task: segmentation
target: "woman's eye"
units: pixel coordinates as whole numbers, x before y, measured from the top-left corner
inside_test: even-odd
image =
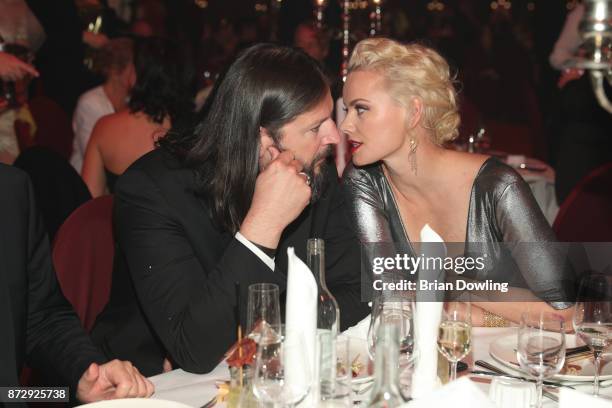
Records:
[[[368,110],[367,107],[362,106],[358,105],[356,105],[355,108],[357,112],[358,115],[360,115],[364,112]]]
[[[342,106],[342,111],[346,114],[348,111],[348,109],[345,105],[343,108]]]

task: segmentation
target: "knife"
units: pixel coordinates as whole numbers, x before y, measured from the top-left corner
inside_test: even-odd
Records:
[[[476,365],[498,374],[508,377],[511,377],[518,380],[526,381],[535,383],[537,381],[532,378],[527,378],[512,374],[482,360],[476,360]],[[557,383],[552,381],[542,381],[542,385],[543,384],[547,386],[559,388],[560,387],[565,387],[574,388],[572,386]]]
[[[480,360],[476,360],[476,365],[478,365],[489,370],[493,371],[494,373],[501,374],[505,376],[510,376],[514,377],[512,374],[508,375],[505,371],[498,368],[490,364],[485,361]],[[555,402],[559,402],[559,396],[556,395],[549,391],[547,391],[542,387],[542,395],[549,398]],[[526,381],[530,381],[530,379],[526,378],[518,377]],[[549,381],[544,381],[544,384],[548,382]],[[554,385],[559,386],[559,383]]]

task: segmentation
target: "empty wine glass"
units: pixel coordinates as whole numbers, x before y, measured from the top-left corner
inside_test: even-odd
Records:
[[[285,333],[283,337],[267,335],[264,331],[259,341],[252,382],[254,394],[261,403],[270,404],[275,408],[282,407],[293,407],[301,402],[307,396],[310,389],[312,380],[310,366],[307,355],[304,351],[304,341],[301,333]]]
[[[445,308],[439,328],[437,341],[438,349],[451,364],[450,382],[457,378],[457,363],[468,354],[471,348],[471,309],[470,302],[465,302],[453,301],[445,304]]]
[[[248,288],[247,325],[247,335],[256,342],[260,342],[261,333],[268,330],[272,330],[273,332],[268,331],[267,335],[271,335],[274,331],[278,336],[281,331],[281,320],[279,294],[279,285],[268,283],[251,284]]]
[[[578,293],[573,322],[576,333],[580,338],[592,351],[594,355],[594,370],[593,395],[598,396],[599,392],[599,380],[601,360],[601,355],[612,343],[612,277],[604,274],[591,274],[586,276],[582,279]]]
[[[564,365],[566,345],[565,338],[565,323],[563,317],[554,313],[529,311],[522,314],[518,335],[517,359],[522,369],[536,379],[537,393],[537,408],[542,408],[542,388],[543,380],[552,376],[559,372]]]

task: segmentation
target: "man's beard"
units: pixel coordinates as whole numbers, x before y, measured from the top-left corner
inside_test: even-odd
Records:
[[[331,145],[328,145],[324,150],[315,156],[309,165],[305,165],[302,171],[310,177],[311,197],[310,204],[317,202],[321,196],[326,186],[325,179],[325,166],[327,166],[327,161],[333,154],[333,150]]]

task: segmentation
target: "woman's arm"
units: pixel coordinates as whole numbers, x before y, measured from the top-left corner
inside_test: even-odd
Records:
[[[542,302],[528,302],[524,301],[508,302],[491,302],[480,304],[484,309],[515,322],[520,321],[521,313],[530,308],[535,311],[539,310],[558,313],[571,320],[573,314],[572,299],[574,276],[561,244],[557,243],[554,233],[546,220],[533,196],[529,187],[519,174],[511,170],[513,174],[510,182],[496,199],[495,208],[496,221],[506,247],[512,251],[512,255],[523,277],[534,295],[543,300]]]

